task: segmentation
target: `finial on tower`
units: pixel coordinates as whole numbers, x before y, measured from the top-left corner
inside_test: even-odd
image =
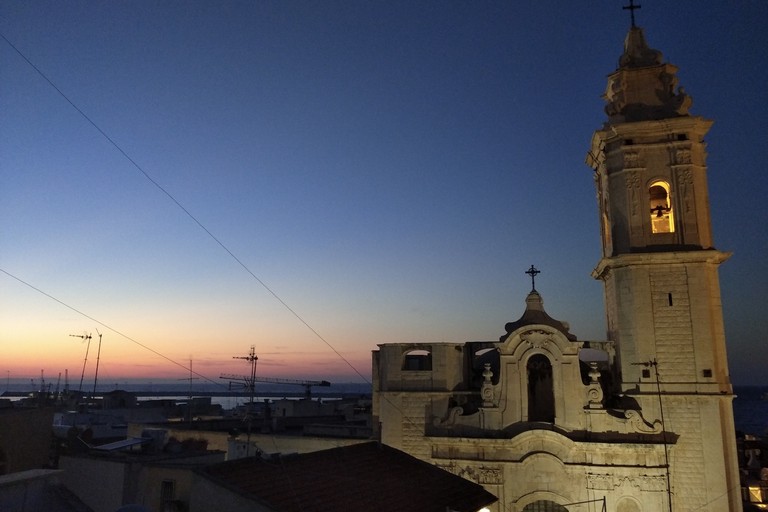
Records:
[[[536,291],[535,286],[535,276],[539,274],[541,272],[537,269],[536,269],[534,265],[531,265],[530,269],[528,269],[525,273],[529,275],[530,275],[532,282],[532,291]]]
[[[630,11],[631,19],[631,27],[634,28],[636,27],[635,19],[635,15],[634,11],[637,9],[641,8],[641,5],[636,5],[634,4],[634,0],[629,0],[629,5],[627,6],[623,6],[622,9],[624,10],[628,10]]]

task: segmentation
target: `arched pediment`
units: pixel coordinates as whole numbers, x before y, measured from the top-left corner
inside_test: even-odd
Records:
[[[528,352],[535,352],[549,354],[554,360],[558,360],[565,355],[577,355],[582,343],[570,341],[561,331],[549,326],[540,324],[522,327],[510,333],[508,337],[500,345],[500,355],[512,355],[517,360],[522,360]]]
[[[519,460],[524,463],[532,463],[537,457],[554,458],[558,464],[563,464],[570,461],[573,453],[576,448],[576,443],[562,434],[552,430],[534,429],[519,434],[510,440],[510,447],[513,452],[526,454]]]

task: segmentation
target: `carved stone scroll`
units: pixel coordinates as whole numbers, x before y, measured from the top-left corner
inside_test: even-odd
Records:
[[[641,433],[656,434],[662,432],[662,425],[660,420],[655,420],[652,425],[644,419],[639,411],[633,410],[627,410],[624,415],[628,422],[636,432]]]

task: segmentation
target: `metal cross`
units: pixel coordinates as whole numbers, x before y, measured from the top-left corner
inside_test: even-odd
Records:
[[[525,273],[531,276],[532,284],[532,291],[535,291],[535,276],[539,274],[540,272],[539,270],[534,267],[534,265],[531,265],[530,269],[528,269]]]
[[[641,5],[636,5],[634,4],[634,0],[629,0],[629,5],[627,6],[623,6],[622,9],[625,10],[629,10],[631,15],[631,24],[632,28],[636,28],[635,20],[635,16],[634,11],[637,9],[641,8]]]

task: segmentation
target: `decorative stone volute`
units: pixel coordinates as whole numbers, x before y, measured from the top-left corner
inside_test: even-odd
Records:
[[[481,390],[482,406],[486,408],[494,407],[496,406],[492,381],[493,373],[490,363],[485,363],[482,375],[483,377],[483,382],[481,386]]]
[[[603,406],[603,395],[604,395],[600,381],[600,371],[596,362],[591,362],[589,372],[590,382],[587,388],[587,408],[592,409],[601,409]]]

